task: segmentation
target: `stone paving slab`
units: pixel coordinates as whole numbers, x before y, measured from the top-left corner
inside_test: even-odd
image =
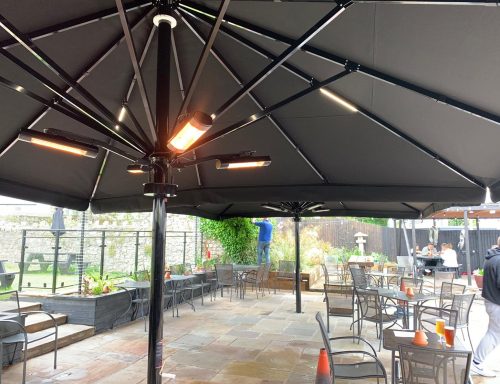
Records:
[[[252,295],[247,295],[244,301],[234,297],[229,303],[229,297],[219,298],[214,302],[206,301],[203,307],[196,301],[196,313],[185,305],[181,306],[180,318],[172,318],[169,311],[165,311],[164,332],[164,346],[165,372],[177,374],[175,384],[206,384],[211,383],[228,384],[308,384],[314,382],[318,353],[323,344],[314,317],[317,311],[324,313],[325,307],[321,293],[303,293],[303,314],[295,314],[295,298],[286,290],[257,299]],[[148,338],[142,319],[60,349],[58,359],[58,370],[51,368],[52,354],[47,354],[28,361],[28,384],[72,383],[85,384],[146,384]],[[478,300],[473,306],[471,334],[475,345],[485,331],[487,319],[482,301]],[[342,336],[351,335],[349,318],[333,318],[330,323],[332,336]],[[16,384],[20,382],[22,365],[18,364],[11,367],[6,367],[2,376],[2,384]],[[361,334],[378,348],[373,324],[366,324]],[[500,372],[497,379],[481,379],[474,376],[474,384],[500,384]],[[335,343],[334,348],[359,348],[358,344],[352,344],[350,339]],[[390,352],[382,350],[379,355],[385,365],[389,368]],[[493,367],[500,359],[500,348],[488,363]]]

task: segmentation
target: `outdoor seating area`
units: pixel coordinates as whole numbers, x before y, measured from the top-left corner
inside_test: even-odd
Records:
[[[319,351],[325,344],[318,321],[317,313],[323,322],[326,318],[325,304],[321,292],[303,292],[303,314],[295,313],[293,296],[289,290],[258,297],[248,294],[244,300],[226,297],[197,306],[196,311],[182,309],[181,318],[166,316],[164,326],[164,345],[165,371],[176,376],[176,383],[248,383],[252,384],[279,383],[295,384],[314,383]],[[57,369],[52,369],[54,355],[48,354],[27,360],[27,383],[51,382],[55,383],[104,384],[124,382],[133,384],[146,383],[144,374],[147,358],[147,335],[144,331],[144,321],[139,318],[134,321],[60,349],[57,358]],[[330,330],[327,335],[338,339],[330,340],[332,351],[364,351],[365,358],[355,355],[334,355],[332,361],[339,376],[352,376],[352,363],[361,362],[380,361],[380,365],[374,365],[374,378],[387,376],[388,382],[392,381],[394,356],[404,356],[396,366],[404,376],[407,353],[418,353],[416,349],[405,350],[411,338],[399,336],[400,328],[384,329],[383,347],[377,352],[378,340],[375,326],[364,325],[361,343],[353,342],[351,326],[352,318],[333,314],[330,318]],[[470,329],[472,341],[475,345],[484,332],[486,322],[482,300],[476,300],[470,312],[470,319],[476,326]],[[22,374],[22,362],[4,368],[2,383],[17,383]],[[467,358],[470,348],[465,340],[458,334],[455,349]],[[496,380],[473,376],[473,384],[494,384]],[[438,346],[436,335],[432,329],[428,332],[429,348]],[[359,382],[378,382],[374,379],[365,378],[365,370]],[[493,357],[489,362],[492,369],[497,369]],[[367,353],[376,356],[378,360],[368,357]]]
[[[0,384],[90,383],[95,384],[231,383],[242,384],[324,384],[373,382],[379,384],[500,384],[500,169],[497,158],[500,135],[500,77],[496,76],[500,60],[500,0],[127,0],[39,1],[1,0],[0,5],[0,287]]]

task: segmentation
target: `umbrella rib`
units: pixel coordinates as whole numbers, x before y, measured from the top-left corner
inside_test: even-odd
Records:
[[[96,193],[106,166],[107,162],[110,152],[108,151],[107,150],[104,156],[100,167],[99,168],[98,173],[96,177],[96,181],[95,181],[90,200],[91,202],[94,198]]]
[[[340,3],[310,28],[281,54],[272,62],[268,65],[251,80],[239,91],[229,99],[220,107],[214,112],[214,120],[220,117],[226,112],[237,102],[245,96],[245,95],[259,84],[284,62],[288,59],[304,45],[313,38],[346,10],[352,3],[349,1],[345,3]]]
[[[183,82],[178,55],[176,44],[174,31],[172,29],[171,34],[171,39],[172,49],[176,70],[181,96],[184,100],[185,95]],[[196,164],[194,165],[197,179],[198,186],[200,187],[203,185],[200,171],[199,166],[200,165]],[[192,151],[195,160],[197,155],[195,150]]]
[[[357,106],[358,111],[367,118],[375,122],[395,135],[442,164],[463,178],[481,188],[485,190],[485,185],[462,169],[451,162],[443,158],[429,148],[403,132],[367,110]],[[262,36],[288,44],[292,44],[294,40],[282,36],[238,19],[227,16],[225,22],[230,22],[243,28],[251,32],[256,33]],[[307,52],[317,51],[316,55],[323,57],[321,54],[332,56],[337,64],[341,64],[346,68],[350,68],[354,71],[360,71],[363,67],[366,74],[366,67],[360,65],[347,59],[343,59],[312,47],[305,45],[302,49]],[[211,15],[214,11],[200,6],[202,11],[207,14]],[[211,138],[207,137],[201,140],[196,144],[202,144],[203,140]],[[201,11],[190,6],[193,4],[187,1],[191,9]],[[344,97],[345,100],[356,106],[356,104]],[[322,51],[322,54],[317,53]]]
[[[222,218],[225,213],[235,204],[231,203],[227,205],[217,216],[220,218]]]
[[[117,137],[124,144],[136,150],[140,150],[140,148],[124,138],[107,126],[107,124],[97,115],[90,110],[83,104],[73,97],[61,90],[46,78],[13,55],[4,49],[0,49],[0,54],[4,56],[30,75],[56,95],[70,104],[75,113],[80,115],[82,124],[88,125],[92,128],[97,130],[105,135],[109,136],[110,133]],[[92,120],[94,122],[90,125],[82,121]],[[23,86],[18,89],[22,90]]]
[[[118,13],[115,7],[99,11],[52,25],[35,30],[26,34],[27,37],[33,41],[39,39],[48,37],[60,32],[65,32],[69,30],[94,23],[117,15]],[[130,12],[131,11],[145,7],[150,7],[151,3],[151,0],[137,0],[129,3],[125,6],[126,11]],[[0,41],[0,48],[5,48],[7,49],[19,45],[18,40],[13,38]]]
[[[76,81],[79,82],[83,81],[101,62],[117,48],[120,43],[124,38],[124,36],[120,36],[109,44],[96,58],[92,59],[84,69],[79,75]],[[45,107],[35,116],[25,129],[30,129],[34,126],[50,111],[50,107]],[[2,156],[8,149],[14,145],[17,140],[17,133],[11,137],[8,144],[0,149],[0,156]],[[146,19],[146,17],[150,10],[145,11],[142,16],[143,17],[138,18],[134,25],[132,29],[139,27]],[[71,91],[73,87],[67,86],[64,90],[65,94]]]
[[[291,96],[290,96],[267,108],[235,123],[226,128],[220,130],[209,136],[203,137],[195,143],[195,147],[190,149],[196,149],[211,142],[221,138],[226,135],[248,126],[262,119],[272,112],[313,92],[321,88],[350,74],[351,70],[345,70],[317,83],[313,86],[307,88]]]
[[[129,100],[135,85],[136,81],[135,75],[133,75],[125,97],[125,102],[123,106],[127,112],[128,116],[132,121],[134,125],[143,138],[149,142],[150,140],[145,133],[140,124],[131,110],[127,104]],[[99,186],[101,178],[108,161],[110,151],[106,149],[106,153],[104,157],[98,173],[95,180],[91,198],[93,200]],[[139,66],[142,67],[144,61],[147,55],[155,30],[154,26],[152,26],[144,47],[142,51],[141,57],[139,61]],[[112,144],[112,140],[110,140],[109,144]]]
[[[443,94],[431,90],[399,78],[358,63],[354,61],[306,44],[301,47],[301,50],[312,55],[341,66],[350,66],[358,68],[358,72],[384,82],[401,87],[419,94],[462,111],[470,113],[476,116],[496,124],[500,124],[500,116],[471,105]],[[226,16],[224,22],[234,25],[252,33],[268,39],[290,45],[294,44],[295,40],[278,33],[231,16]],[[214,10],[195,3],[185,0],[181,6],[200,13],[199,17],[214,16]],[[495,0],[491,4],[498,2]],[[484,2],[476,2],[479,4]]]
[[[278,131],[297,152],[308,165],[320,178],[325,183],[330,183],[327,178],[319,169],[302,149],[298,145],[285,129],[271,113],[267,117],[269,121],[273,124]],[[242,88],[242,80],[236,72],[215,48],[212,48],[211,52],[219,62],[237,83]],[[184,23],[188,26],[198,39],[199,39],[203,42],[205,41],[198,28],[187,20],[180,14],[178,13]],[[264,105],[255,94],[254,92],[250,91],[249,94],[250,97],[261,111],[265,109]],[[260,53],[269,58],[274,59],[275,56],[255,45],[255,50]],[[312,85],[317,83],[317,80],[306,74],[303,76],[298,76]],[[290,65],[290,72],[294,74],[296,73],[293,71],[301,71]],[[188,12],[187,13],[193,17],[198,18]],[[225,32],[221,27],[221,31]],[[288,64],[283,63],[284,66]]]
[[[202,73],[205,66],[207,60],[210,54],[210,51],[214,43],[226,12],[230,2],[230,0],[223,0],[220,5],[218,12],[217,17],[210,31],[208,39],[206,39],[204,47],[199,59],[190,83],[185,97],[182,103],[177,119],[182,115],[185,109],[189,109],[189,105],[192,97],[196,89],[197,85]]]
[[[234,40],[260,55],[261,56],[271,60],[276,60],[277,56],[265,49],[259,46],[241,35],[222,25],[219,30]],[[292,64],[284,62],[280,65],[290,73],[309,83],[313,84],[316,80]],[[189,11],[185,8],[179,8],[179,11],[190,16],[192,18],[205,23],[205,24],[212,25],[213,20],[206,14],[195,14]]]
[[[142,75],[140,65],[137,59],[137,55],[132,36],[122,1],[123,0],[116,0],[116,4],[125,38],[131,62],[134,70],[136,82],[138,85],[143,105],[147,119],[149,130],[153,138],[153,142],[156,142],[158,138],[155,131],[154,123],[149,101]]]
[[[21,34],[4,16],[0,14],[0,26],[20,43],[32,55],[42,64],[54,73],[69,86],[73,88],[77,92],[86,100],[103,114],[114,125],[118,124],[112,113],[67,73],[30,40]],[[148,146],[133,132],[122,123],[121,127],[132,140],[122,139],[128,142],[137,149],[144,151]],[[112,132],[112,129],[104,124],[88,108],[83,108],[82,112],[86,110],[88,115]],[[67,96],[62,95],[63,98],[67,98]],[[6,51],[3,50],[5,56]]]
[[[47,100],[31,91],[0,76],[0,85],[19,93],[24,95],[44,105],[48,108],[51,108],[56,111],[61,113],[74,120],[89,127],[98,130],[102,129],[92,121],[80,115],[69,106],[62,104],[57,104],[56,102]],[[10,145],[0,153],[0,157],[3,156],[12,145]],[[17,140],[16,138],[14,142]]]
[[[411,205],[407,203],[402,202],[401,204],[407,207],[413,211],[419,213],[419,214],[421,213],[420,210],[419,210]]]

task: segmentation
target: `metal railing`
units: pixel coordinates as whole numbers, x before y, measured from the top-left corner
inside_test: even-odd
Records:
[[[21,243],[21,254],[19,266],[18,289],[50,289],[54,294],[58,290],[78,287],[78,293],[82,291],[82,278],[85,273],[98,274],[100,278],[116,278],[128,276],[141,270],[150,269],[151,253],[151,231],[103,230],[55,230],[23,229]],[[203,238],[197,231],[166,231],[166,257],[168,263],[191,263],[195,264],[202,251],[201,243]]]

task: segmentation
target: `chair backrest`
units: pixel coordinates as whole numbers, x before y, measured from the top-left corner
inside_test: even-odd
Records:
[[[434,293],[438,293],[440,288],[441,288],[443,282],[451,283],[452,284],[455,276],[455,272],[439,271],[435,270],[434,273]]]
[[[437,318],[444,319],[447,326],[450,326],[456,329],[458,320],[458,311],[454,309],[425,306],[418,306],[416,317],[417,317],[417,328],[425,330],[425,331],[435,333],[435,319]]]
[[[7,312],[21,314],[19,300],[18,291],[14,290],[8,291],[0,291],[0,312]]]
[[[440,298],[439,306],[444,307],[446,301],[452,301],[455,294],[462,294],[465,292],[466,286],[464,285],[451,283],[447,282],[443,282],[441,285]]]
[[[357,304],[362,318],[368,317],[369,318],[378,318],[381,311],[381,301],[377,291],[375,290],[369,290],[357,289],[355,286],[354,290],[357,300]]]
[[[327,315],[333,316],[348,317],[352,317],[354,312],[353,297],[353,287],[340,284],[324,284],[325,299],[327,307]]]
[[[422,348],[414,346],[404,345],[399,345],[399,352],[403,382],[405,384],[432,384],[436,383],[459,384],[467,384],[469,377],[469,373],[472,355],[472,352],[453,351],[449,350]]]
[[[329,364],[330,368],[330,373],[331,377],[334,377],[334,365],[332,355],[332,351],[333,353],[330,343],[329,336],[320,312],[317,312],[316,316],[315,316],[320,328],[320,331],[328,357]]]
[[[450,308],[458,311],[458,316],[457,327],[463,327],[467,326],[469,322],[469,317],[470,311],[476,294],[471,294],[454,294],[451,306]]]
[[[423,279],[421,279],[410,277],[402,277],[400,282],[404,282],[405,285],[408,289],[408,287],[412,287],[415,293],[421,293],[422,291],[423,283]]]
[[[326,266],[326,264],[321,264],[322,269],[323,271],[325,284],[329,284],[329,275],[328,270]]]
[[[233,285],[234,277],[233,268],[233,264],[216,264],[215,267],[217,279],[218,283],[225,285]]]
[[[295,274],[295,261],[279,260],[278,274],[276,275],[279,277],[294,278]]]
[[[366,275],[365,270],[362,268],[357,267],[357,268],[354,266],[350,266],[350,270],[353,282],[354,287],[357,288],[363,289],[367,287],[368,287],[368,279]]]
[[[401,276],[404,276],[406,268],[407,267],[402,266],[398,266],[397,269],[396,273]]]

